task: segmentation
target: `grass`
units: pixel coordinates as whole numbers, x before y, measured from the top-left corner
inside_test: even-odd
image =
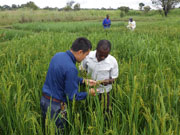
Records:
[[[41,93],[49,63],[52,57],[56,52],[65,51],[69,49],[73,41],[78,37],[83,36],[88,38],[92,43],[94,50],[99,40],[104,39],[108,39],[112,44],[112,49],[111,54],[117,59],[119,67],[119,76],[114,85],[110,94],[112,107],[112,116],[103,113],[103,105],[99,102],[98,97],[89,97],[83,101],[70,103],[68,111],[68,125],[65,130],[65,134],[85,134],[89,135],[102,134],[114,135],[125,134],[141,135],[145,134],[150,135],[154,134],[159,135],[179,134],[180,130],[179,118],[180,112],[179,106],[180,102],[179,98],[180,94],[180,38],[179,34],[180,28],[179,24],[180,20],[172,16],[165,18],[156,15],[148,17],[135,16],[137,24],[136,30],[132,32],[126,29],[127,22],[121,21],[112,21],[112,28],[106,31],[101,27],[101,21],[61,22],[34,22],[22,24],[13,24],[11,29],[7,30],[6,29],[0,30],[0,33],[4,35],[0,40],[0,61],[1,65],[0,72],[0,134],[8,135],[13,134],[17,135],[22,134],[43,134],[42,127],[40,104]],[[47,118],[46,123],[47,127],[46,134],[54,134],[56,129],[53,121]],[[88,88],[80,89],[84,91]]]
[[[147,13],[142,12],[144,11],[131,10],[122,18],[120,18],[120,10],[90,10],[70,11],[55,11],[41,10],[21,9],[17,9],[19,10],[5,11],[0,11],[0,26],[4,26],[11,25],[15,23],[19,23],[36,22],[55,22],[80,21],[93,21],[91,20],[100,21],[107,16],[105,15],[108,14],[110,15],[110,19],[114,21],[125,21],[127,22],[130,17],[132,17],[136,18],[136,20],[148,19],[148,21],[156,20],[162,18],[162,16],[158,11],[154,10],[151,11]],[[170,11],[169,16],[178,17],[180,10],[178,9],[174,9]]]

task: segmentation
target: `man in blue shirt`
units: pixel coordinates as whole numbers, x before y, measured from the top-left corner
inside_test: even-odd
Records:
[[[81,62],[89,53],[92,47],[92,46],[89,40],[85,38],[81,37],[82,38],[77,38],[73,43],[70,50],[63,52],[56,53],[51,60],[47,74],[45,82],[42,89],[42,95],[40,104],[41,106],[43,117],[43,125],[45,129],[45,120],[48,107],[51,106],[51,118],[55,117],[56,119],[56,124],[57,128],[63,128],[66,121],[62,118],[66,118],[66,105],[69,99],[69,101],[71,101],[75,98],[76,101],[82,100],[86,98],[88,93],[86,92],[78,92],[79,84],[85,84],[90,86],[94,86],[96,83],[96,81],[85,79],[78,77],[78,71],[76,67],[76,61]],[[94,96],[95,95],[95,91],[92,87],[89,91],[89,94]],[[61,116],[59,119],[59,115]]]
[[[107,15],[105,19],[104,18],[103,23],[104,29],[109,28],[110,28],[111,24],[111,20],[109,19],[109,15]]]

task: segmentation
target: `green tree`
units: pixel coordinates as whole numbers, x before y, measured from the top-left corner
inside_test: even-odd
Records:
[[[17,9],[19,7],[15,4],[12,4],[12,9]]]
[[[37,10],[39,8],[34,2],[30,1],[30,2],[25,3],[27,4],[23,4],[22,3],[21,8],[27,7],[28,8],[34,9],[32,10]]]
[[[67,6],[73,7],[71,6],[76,2],[72,0],[72,1],[67,2],[66,5]]]
[[[101,10],[106,10],[106,8],[102,7]]]
[[[144,8],[144,12],[147,13],[151,10],[151,7],[149,6],[145,6]]]
[[[164,16],[165,14],[166,18],[170,10],[180,3],[180,0],[151,0],[152,2],[152,4],[156,5],[158,8],[159,6],[163,8]]]
[[[121,11],[120,13],[120,17],[123,18],[125,15],[124,11]]]
[[[65,11],[69,11],[73,9],[69,6],[67,6],[63,8]]]
[[[78,3],[77,2],[74,6],[74,10],[80,10],[80,4]]]
[[[121,12],[123,12],[128,13],[130,8],[125,6],[120,6],[122,7],[117,8],[121,10]]]
[[[66,11],[72,10],[72,7],[75,2],[75,1],[72,0],[72,1],[67,2],[65,7],[64,8],[65,12]]]
[[[11,10],[11,7],[7,5],[4,5],[0,8],[3,10]]]
[[[139,9],[142,10],[142,8],[146,5],[143,3],[139,3]]]

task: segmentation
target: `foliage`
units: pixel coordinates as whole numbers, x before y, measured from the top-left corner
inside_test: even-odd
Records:
[[[34,2],[30,1],[30,2],[25,3],[27,4],[23,4],[22,3],[21,8],[27,7],[26,8],[34,9],[32,10],[37,10],[39,8]]]
[[[4,6],[0,6],[0,10],[10,10],[11,8],[11,7],[7,5],[2,5]]]
[[[147,13],[151,10],[150,6],[145,6],[144,8],[144,12]]]
[[[66,5],[70,7],[72,7],[75,2],[75,1],[72,0],[66,3]]]
[[[110,93],[111,114],[103,113],[103,104],[98,100],[98,96],[94,97],[88,97],[83,101],[70,103],[68,109],[68,124],[64,130],[64,135],[106,135],[110,134],[115,135],[164,135],[179,134],[179,130],[180,102],[179,98],[180,92],[180,48],[179,44],[180,40],[180,22],[178,17],[173,17],[179,15],[179,10],[174,10],[169,18],[164,18],[156,14],[153,16],[133,16],[138,24],[136,30],[131,32],[126,29],[127,22],[118,21],[112,21],[111,29],[105,31],[102,27],[102,20],[98,21],[62,22],[42,22],[18,24],[14,24],[11,30],[0,30],[0,37],[3,37],[0,43],[0,61],[1,65],[0,72],[0,134],[5,135],[22,135],[26,134],[35,135],[44,135],[42,134],[54,135],[56,131],[54,120],[46,119],[46,130],[43,134],[40,104],[40,100],[42,93],[42,88],[50,61],[53,55],[58,52],[63,52],[69,49],[73,41],[78,37],[83,36],[88,38],[92,43],[94,51],[99,40],[104,39],[110,40],[112,44],[111,53],[117,60],[119,67],[119,76],[113,85],[113,89]],[[88,11],[85,15],[92,15],[101,16],[107,12]],[[74,16],[74,12],[63,12],[63,14]],[[86,87],[79,90],[86,91]],[[81,15],[84,12],[79,11]],[[77,67],[80,65],[77,62]],[[117,15],[119,18],[119,11]],[[124,18],[125,21],[128,19]]]
[[[15,4],[12,4],[12,9],[17,9],[19,7]]]
[[[18,5],[14,4],[12,4],[12,6],[4,5],[1,7],[0,5],[0,10],[13,10],[23,8],[29,8],[35,10],[39,9],[39,8],[34,2],[30,1],[25,4]]]
[[[122,7],[117,8],[126,13],[130,12],[129,11],[129,7],[124,6],[120,6]]]
[[[74,10],[80,10],[80,4],[78,3],[77,2],[74,6]]]
[[[158,7],[159,6],[163,8],[164,14],[167,18],[167,16],[170,10],[176,6],[176,5],[180,3],[180,0],[152,0],[152,4],[156,5]]]
[[[146,5],[143,3],[139,3],[139,9],[142,10],[142,8]]]
[[[75,2],[76,1],[70,0],[72,1],[67,2],[65,7],[63,8],[65,11],[69,11],[72,10],[72,7]]]
[[[125,15],[125,12],[123,11],[120,12],[120,16],[122,19]]]
[[[73,9],[69,6],[67,6],[63,8],[65,11],[69,11]]]

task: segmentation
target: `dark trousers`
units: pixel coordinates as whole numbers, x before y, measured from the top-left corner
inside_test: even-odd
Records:
[[[42,116],[43,120],[42,122],[44,130],[45,128],[45,123],[46,115],[48,108],[51,104],[50,113],[51,120],[53,118],[57,119],[56,120],[55,122],[57,127],[58,128],[59,128],[63,129],[65,124],[66,124],[66,122],[64,118],[68,117],[67,116],[66,112],[64,109],[62,112],[61,108],[61,104],[53,101],[50,102],[50,100],[46,98],[43,95],[41,98],[40,104],[42,112]],[[60,113],[62,117],[59,116]]]
[[[109,113],[109,108],[110,104],[109,97],[109,92],[107,93],[100,93],[99,96],[100,103],[101,101],[104,105],[103,113],[104,111],[104,113],[107,112]]]

